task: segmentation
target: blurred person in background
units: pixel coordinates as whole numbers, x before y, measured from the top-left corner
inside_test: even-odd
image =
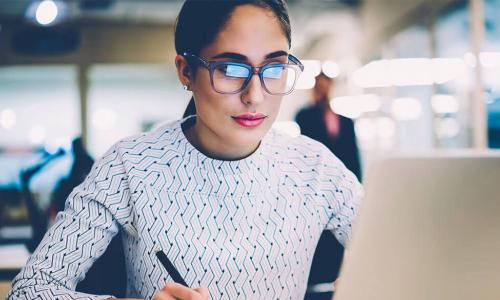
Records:
[[[69,196],[65,207],[21,272],[14,280],[8,299],[112,299],[110,295],[97,296],[75,292],[75,287],[117,234],[121,233],[127,269],[127,297],[158,300],[171,299],[303,299],[314,250],[323,230],[331,230],[343,245],[347,243],[362,193],[362,187],[354,175],[323,145],[305,136],[292,137],[271,129],[279,110],[283,96],[292,92],[304,65],[289,52],[291,44],[291,31],[286,3],[282,0],[207,1],[186,0],[179,14],[175,27],[176,65],[179,79],[184,88],[192,92],[195,112],[186,118],[165,124],[154,130],[123,139],[110,148],[93,166],[89,175]],[[187,286],[173,282],[173,278],[156,257],[157,251],[163,251],[185,280]],[[110,269],[108,275],[116,277],[115,270]]]
[[[333,84],[333,80],[322,72],[316,78],[315,86],[312,91],[312,96],[313,104],[300,110],[296,116],[296,121],[300,127],[302,134],[322,143],[343,162],[348,169],[354,173],[359,180],[361,180],[361,173],[359,155],[354,128],[353,120],[335,113],[331,108],[330,103],[330,95]],[[329,231],[325,231],[322,235],[315,252],[308,285],[313,288],[316,284],[330,282],[337,278],[340,268],[344,251],[343,247]],[[314,300],[325,299],[329,299],[332,295],[328,293],[316,293],[312,291],[306,295],[306,299]]]
[[[300,110],[297,114],[295,119],[299,126],[302,134],[322,143],[344,163],[348,169],[354,173],[359,180],[361,180],[361,173],[360,162],[353,121],[349,118],[343,116],[336,113],[331,109],[330,102],[330,95],[333,84],[333,80],[322,72],[316,78],[315,85],[313,89],[312,96],[313,104]]]

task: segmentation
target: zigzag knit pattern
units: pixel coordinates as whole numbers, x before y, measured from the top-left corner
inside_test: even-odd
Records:
[[[343,244],[348,239],[362,192],[361,186],[352,173],[323,145],[304,136],[293,138],[273,130],[266,135],[257,150],[247,158],[237,161],[224,161],[212,159],[201,153],[188,142],[181,129],[182,119],[165,125],[153,131],[122,140],[116,144],[100,159],[96,162],[86,180],[72,192],[67,201],[65,210],[58,215],[56,221],[13,283],[13,289],[7,299],[107,299],[110,295],[100,296],[78,293],[73,290],[93,263],[104,251],[117,232],[122,230],[127,270],[127,296],[149,299],[172,279],[155,256],[155,251],[160,249],[164,251],[191,287],[207,286],[213,299],[303,299],[313,255],[322,230],[330,229]]]

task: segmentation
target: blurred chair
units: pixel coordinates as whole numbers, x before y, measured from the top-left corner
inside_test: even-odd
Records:
[[[48,223],[48,217],[36,202],[30,189],[30,184],[35,175],[39,173],[48,164],[55,159],[63,155],[64,151],[61,149],[56,154],[52,155],[45,153],[42,158],[43,160],[35,165],[21,172],[21,193],[28,211],[28,216],[32,229],[32,238],[27,246],[30,252],[33,252],[42,239],[47,229]]]

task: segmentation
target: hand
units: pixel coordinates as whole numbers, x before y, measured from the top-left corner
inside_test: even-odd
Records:
[[[177,283],[168,283],[157,293],[154,295],[153,300],[173,300],[177,299],[184,300],[209,300],[209,293],[208,289],[204,287],[193,289],[189,288]]]

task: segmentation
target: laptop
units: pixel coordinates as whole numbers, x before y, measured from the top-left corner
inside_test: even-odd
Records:
[[[500,300],[500,152],[477,152],[444,153],[416,156],[404,156],[381,160],[368,171],[365,187],[365,198],[354,228],[348,254],[341,269],[340,281],[333,300]]]

